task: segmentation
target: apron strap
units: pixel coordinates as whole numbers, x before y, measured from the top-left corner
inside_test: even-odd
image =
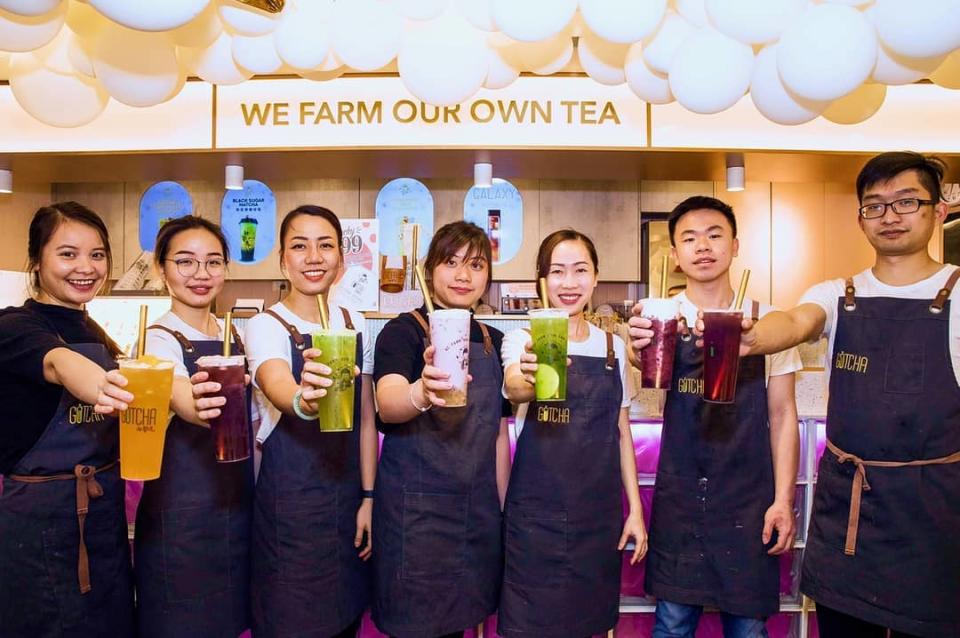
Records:
[[[939,314],[942,310],[947,300],[950,296],[955,285],[960,277],[960,268],[955,268],[942,289],[940,289],[930,306],[929,311],[934,314]]]
[[[424,335],[422,339],[425,349],[430,346],[430,335],[429,326],[427,322],[417,310],[407,313],[413,317],[423,330]]]
[[[481,322],[477,322],[480,328],[483,338],[484,352],[486,355],[490,355],[493,349],[492,339],[490,335],[486,325]]]
[[[611,370],[615,369],[616,361],[613,338],[613,334],[605,331],[606,339],[606,354],[605,367],[607,370]]]
[[[943,457],[905,462],[877,461],[866,461],[855,455],[843,451],[827,439],[826,444],[828,448],[837,458],[837,462],[841,464],[848,462],[853,463],[856,469],[853,479],[850,506],[844,551],[845,555],[851,556],[855,555],[862,492],[872,490],[866,476],[866,467],[874,467],[893,468],[951,464],[960,462],[960,451]]]
[[[170,334],[178,341],[183,349],[185,353],[194,353],[194,348],[193,343],[180,332],[165,326],[158,324],[149,325],[147,329],[156,329],[161,330]]]
[[[267,309],[263,311],[268,314],[278,321],[288,332],[294,341],[295,345],[298,350],[304,350],[306,345],[305,341],[301,333],[292,325],[283,319],[281,316],[271,309]]]
[[[755,322],[759,321],[760,317],[760,303],[756,300],[752,300],[751,309],[751,319]]]
[[[243,349],[243,342],[239,333],[232,321],[230,326],[229,326],[233,340],[234,344],[238,345]]]
[[[345,328],[351,330],[355,330],[354,326],[350,317],[350,315],[347,309],[341,306],[340,308],[344,321]]]
[[[855,296],[855,288],[852,277],[845,280],[844,309],[847,311],[852,311],[856,309]]]
[[[78,577],[80,593],[85,594],[92,590],[90,578],[89,558],[84,536],[86,517],[89,511],[89,503],[91,498],[100,498],[103,494],[103,487],[96,481],[95,474],[110,469],[117,465],[119,461],[114,461],[99,468],[90,465],[76,464],[73,473],[67,473],[43,476],[25,475],[7,475],[9,479],[24,483],[42,483],[65,480],[76,480],[76,511],[78,520],[79,536],[78,567]]]

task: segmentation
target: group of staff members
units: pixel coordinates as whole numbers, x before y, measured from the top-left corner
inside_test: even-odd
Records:
[[[317,295],[326,297],[342,266],[340,222],[329,209],[305,204],[287,213],[280,226],[280,263],[291,293],[250,321],[233,346],[247,356],[262,459],[255,480],[253,462],[216,464],[207,423],[226,401],[195,363],[200,355],[220,353],[227,329],[210,311],[225,282],[230,255],[220,227],[193,215],[167,222],[157,235],[156,267],[172,298],[172,309],[146,330],[145,352],[175,362],[175,380],[161,478],[146,483],[138,512],[131,564],[119,467],[117,415],[133,398],[115,364],[120,350],[83,309],[109,277],[111,256],[107,229],[95,212],[69,201],[39,209],[29,227],[28,253],[34,299],[0,312],[0,395],[9,417],[0,432],[0,637],[235,637],[250,627],[254,636],[356,637],[366,607],[380,631],[401,638],[460,636],[499,609],[498,633],[508,637],[584,637],[606,632],[617,623],[622,550],[634,564],[648,552],[629,422],[630,368],[653,336],[639,304],[630,320],[629,343],[590,324],[583,316],[601,274],[597,251],[588,235],[567,228],[542,241],[535,266],[551,306],[569,311],[568,395],[562,410],[539,410],[533,389],[537,366],[528,331],[504,334],[470,317],[468,406],[446,407],[449,375],[436,366],[425,306],[389,321],[374,344],[363,339],[363,315],[337,307],[327,310],[330,326],[358,331],[352,431],[320,432],[317,401],[333,382],[310,340],[321,323]],[[647,589],[658,598],[654,636],[693,636],[704,606],[721,610],[726,636],[766,636],[765,619],[778,611],[778,554],[793,549],[798,433],[792,378],[800,366],[794,345],[829,335],[831,359],[828,448],[821,462],[801,588],[816,601],[821,636],[960,636],[960,483],[960,340],[950,295],[960,270],[933,261],[925,247],[947,208],[939,202],[943,164],[913,153],[889,153],[870,160],[858,180],[860,226],[876,251],[876,265],[847,281],[825,282],[807,292],[798,308],[782,313],[747,299],[736,402],[728,406],[707,405],[697,393],[677,392],[680,379],[699,380],[698,310],[733,305],[729,268],[739,249],[733,209],[714,198],[690,198],[675,209],[669,222],[673,258],[689,280],[679,304],[689,333],[678,341],[672,388],[667,397],[647,565]],[[437,308],[473,310],[490,286],[491,246],[482,228],[456,221],[436,230],[424,263],[429,292]],[[519,435],[511,464],[506,418],[515,410]]]

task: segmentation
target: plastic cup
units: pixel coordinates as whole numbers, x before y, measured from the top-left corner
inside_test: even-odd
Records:
[[[160,477],[165,436],[169,418],[169,408],[172,392],[174,363],[148,355],[139,359],[120,360],[119,365],[120,373],[129,381],[125,389],[134,395],[134,399],[120,415],[120,470],[122,478],[129,480],[152,480]]]
[[[706,310],[703,314],[704,329],[703,338],[704,345],[703,364],[703,397],[705,401],[715,403],[730,403],[734,402],[739,365],[739,352],[743,313],[739,310]]]
[[[533,351],[536,355],[538,367],[535,379],[535,399],[541,402],[566,400],[568,327],[569,317],[567,311],[556,309],[538,309],[529,311]]]
[[[641,316],[650,320],[654,334],[650,344],[641,351],[641,388],[661,389],[666,390],[671,389],[678,325],[677,316],[679,312],[679,302],[674,298],[652,298],[643,300]]]
[[[209,420],[214,443],[215,457],[218,462],[226,463],[245,460],[251,456],[250,441],[250,432],[246,399],[245,376],[245,357],[241,355],[227,357],[219,356],[204,356],[197,360],[198,369],[207,372],[210,380],[221,384],[221,390],[214,395],[226,397],[226,404],[220,407],[221,415]]]
[[[464,407],[467,403],[467,377],[469,368],[470,332],[470,314],[468,310],[460,309],[437,309],[430,314],[430,340],[435,349],[434,365],[450,375],[448,381],[453,385],[451,389],[438,392],[438,397],[444,400],[447,407]]]
[[[329,367],[331,372],[332,385],[326,388],[326,395],[318,400],[318,417],[320,432],[344,432],[353,430],[354,415],[356,348],[357,340],[356,331],[345,329],[318,330],[312,334],[313,347],[319,349],[322,353],[314,360]]]
[[[258,220],[251,217],[244,217],[240,222],[241,256],[239,261],[246,262],[252,262],[254,258]]]

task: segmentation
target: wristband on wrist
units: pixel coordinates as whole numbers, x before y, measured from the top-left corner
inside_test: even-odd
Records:
[[[409,393],[409,399],[411,404],[421,413],[425,413],[433,407],[431,403],[429,403],[424,407],[419,406],[416,402],[413,396],[413,385],[411,383]]]
[[[370,490],[362,489],[361,491],[361,495],[362,499],[373,499],[374,497],[374,490]]]
[[[302,388],[297,390],[293,398],[292,408],[297,417],[303,420],[312,420],[316,419],[316,415],[309,415],[302,411],[300,404],[302,396]]]

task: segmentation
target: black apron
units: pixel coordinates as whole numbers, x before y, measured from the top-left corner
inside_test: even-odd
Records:
[[[119,453],[117,416],[96,415],[92,406],[79,401],[64,389],[56,412],[38,441],[5,479],[0,504],[0,636],[7,638],[121,638],[134,636],[133,587],[124,503],[124,486],[117,463]],[[68,344],[67,347],[109,370],[117,367],[101,343]]]
[[[495,470],[496,444],[501,415],[502,368],[485,325],[480,323],[485,343],[470,343],[469,372],[472,376],[466,408],[434,409],[390,430],[384,439],[376,483],[373,518],[374,599],[372,609],[374,622],[382,632],[403,638],[430,638],[474,627],[496,610],[502,571],[501,517]],[[428,328],[420,313],[413,311],[423,332],[424,346],[428,346]]]
[[[519,436],[505,504],[505,573],[498,620],[498,632],[505,636],[581,637],[606,632],[616,625],[619,613],[621,555],[617,547],[623,525],[619,419],[623,392],[620,369],[614,354],[612,335],[607,332],[607,357],[571,356],[572,364],[568,369],[567,398],[564,402],[530,402],[522,431]]]
[[[802,569],[801,588],[806,595],[827,607],[897,631],[922,636],[960,637],[960,462],[960,393],[952,365],[949,346],[950,292],[960,272],[956,269],[935,300],[874,297],[856,298],[852,280],[848,280],[846,296],[838,300],[836,332],[832,355],[827,430],[830,449],[821,458],[808,541]]]
[[[218,463],[215,459],[213,438],[210,430],[187,422],[174,415],[166,431],[161,478],[145,482],[137,513],[134,548],[139,634],[141,638],[234,638],[249,627],[249,555],[253,485],[253,458],[233,463]],[[196,361],[199,357],[222,354],[222,340],[189,341],[183,334],[157,325],[150,328],[164,330],[176,337],[183,351],[183,361],[190,376],[197,371]],[[242,342],[234,335],[235,353],[243,355]]]
[[[261,465],[255,491],[253,523],[252,567],[253,633],[255,637],[333,636],[351,625],[360,615],[369,602],[369,569],[354,545],[357,512],[361,504],[360,438],[361,380],[357,377],[355,383],[354,426],[350,432],[321,432],[317,420],[308,421],[284,414],[263,444]],[[311,335],[303,334],[272,311],[266,310],[290,332],[292,375],[298,383],[303,369],[302,351],[313,341]],[[363,360],[362,334],[357,334],[356,360],[359,366]],[[343,309],[346,327],[353,329],[348,313]]]
[[[703,352],[687,336],[678,340],[671,387],[664,411],[662,440],[652,508],[645,580],[646,591],[668,602],[712,607],[733,615],[756,618],[770,617],[779,610],[779,560],[766,552],[776,540],[765,546],[761,539],[766,511],[774,502],[775,488],[769,426],[764,355],[740,358],[735,401],[731,404],[708,403],[702,399]],[[753,301],[752,316],[759,315],[759,305]]]

